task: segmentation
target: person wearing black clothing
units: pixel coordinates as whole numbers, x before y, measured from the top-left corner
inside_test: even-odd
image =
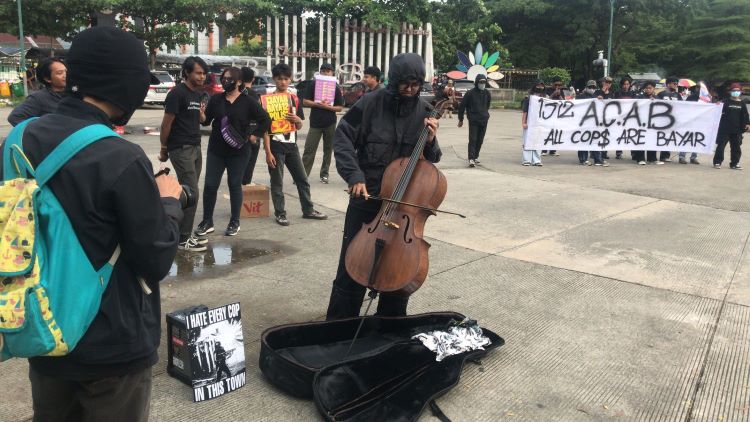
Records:
[[[730,162],[730,169],[741,170],[742,166],[740,165],[742,137],[743,132],[750,131],[750,117],[748,113],[747,107],[741,99],[741,85],[738,83],[732,83],[730,90],[730,97],[724,101],[722,113],[717,139],[717,146],[713,160],[714,168],[720,169],[724,158],[724,151],[728,141],[731,149]]]
[[[215,360],[217,368],[216,382],[220,381],[222,373],[226,374],[226,378],[231,377],[231,372],[228,367],[226,363],[227,353],[219,341],[215,342]]]
[[[7,120],[13,127],[25,120],[32,117],[39,117],[54,112],[64,93],[66,84],[66,76],[67,68],[60,58],[49,58],[43,60],[38,67],[37,72],[41,81],[44,85],[44,89],[32,93],[20,104],[15,107],[9,115]]]
[[[260,140],[250,141],[250,148],[251,150],[249,160],[243,175],[242,182],[243,185],[247,185],[251,184],[253,175],[262,141],[262,136]],[[250,67],[241,67],[243,86],[242,93],[258,103],[261,102],[256,92],[251,89],[255,76],[255,72]],[[251,120],[250,127],[250,132],[253,132],[258,123]]]
[[[660,100],[673,101],[682,101],[682,97],[678,92],[678,85],[679,79],[674,77],[667,77],[666,82],[667,88],[659,93],[657,94],[656,98]],[[665,162],[671,162],[671,153],[668,151],[661,151],[660,154],[660,161]]]
[[[212,127],[206,158],[206,169],[203,194],[203,218],[195,232],[195,236],[202,237],[214,231],[213,215],[219,186],[225,170],[227,174],[227,180],[230,196],[231,217],[225,233],[226,236],[235,236],[240,230],[240,214],[242,203],[242,179],[252,151],[251,144],[258,143],[270,126],[270,117],[260,104],[240,92],[243,85],[240,69],[231,66],[223,71],[220,79],[224,92],[211,97],[201,117],[201,124]],[[224,132],[233,127],[243,144],[239,149],[229,145],[224,138]],[[254,132],[249,132],[251,122],[256,123]]]
[[[380,81],[381,72],[379,68],[374,66],[370,66],[364,69],[362,82],[365,84],[366,88],[365,93],[371,92],[381,88]]]
[[[161,323],[159,281],[167,275],[176,254],[182,210],[178,199],[182,189],[175,178],[163,175],[155,179],[150,160],[139,146],[118,137],[108,137],[100,140],[82,150],[66,163],[47,183],[65,211],[85,252],[94,268],[100,268],[112,259],[119,244],[121,252],[114,266],[112,276],[103,293],[99,311],[76,347],[65,356],[29,358],[29,374],[35,421],[59,420],[84,421],[115,420],[143,422],[148,421],[152,375],[151,368],[158,360]],[[43,116],[26,127],[23,136],[24,152],[35,168],[69,135],[92,124],[123,125],[143,102],[151,79],[142,42],[131,34],[115,28],[98,26],[79,33],[73,40],[67,56],[67,95],[54,113]]]
[[[323,158],[319,175],[322,183],[328,183],[333,144],[333,139],[337,118],[336,113],[342,111],[344,103],[340,88],[337,83],[333,104],[329,104],[325,99],[320,102],[315,102],[315,88],[317,82],[314,80],[307,84],[303,100],[303,106],[311,108],[309,129],[306,138],[302,159],[307,177],[311,173],[321,136],[323,137]],[[320,68],[320,74],[326,76],[333,76],[334,72],[333,66],[325,62]]]
[[[612,88],[613,78],[607,76],[600,79],[601,89],[597,90],[595,94],[597,99],[614,99],[614,93],[611,88]],[[602,159],[607,160],[609,159],[607,151],[602,151]]]
[[[632,79],[628,77],[623,77],[620,82],[620,90],[614,93],[613,98],[618,99],[637,99],[637,93],[631,90],[632,83]],[[622,159],[622,151],[617,149],[616,154],[616,159]],[[631,152],[631,157],[633,155]],[[645,161],[643,164],[645,165]]]
[[[562,80],[559,76],[555,76],[552,80],[552,86],[546,89],[547,99],[558,100],[565,100],[565,96],[563,90],[563,85]],[[541,153],[542,156],[550,155],[551,156],[559,156],[560,154],[555,150],[542,150]]]
[[[589,165],[595,164],[599,166],[603,166],[602,151],[578,151],[579,165]],[[589,99],[596,98],[597,84],[595,80],[589,80],[587,83],[585,88],[581,94],[576,97],[576,99]],[[594,162],[592,163],[589,159],[589,154]]]
[[[161,146],[159,157],[160,162],[171,161],[180,183],[186,185],[190,188],[197,200],[199,196],[198,182],[202,168],[201,136],[200,131],[200,114],[205,106],[202,89],[208,70],[208,66],[201,58],[190,56],[183,62],[182,73],[183,82],[174,87],[167,95],[165,102],[165,111],[161,126],[160,138]],[[198,203],[184,210],[184,216],[180,229],[180,242],[179,249],[194,252],[206,251],[207,239],[193,236],[193,225]]]
[[[478,158],[486,131],[489,118],[489,110],[491,103],[491,94],[486,90],[487,80],[486,75],[478,74],[475,79],[475,87],[464,95],[459,105],[458,112],[458,127],[463,127],[464,113],[467,117],[469,122],[469,134],[468,153],[469,167],[473,167],[479,162]]]
[[[411,53],[396,55],[390,63],[388,88],[375,91],[363,97],[346,113],[339,123],[334,138],[334,151],[338,173],[347,183],[351,197],[346,213],[343,238],[336,278],[333,283],[326,319],[330,320],[358,316],[366,289],[354,281],[345,270],[345,257],[349,242],[365,224],[373,221],[381,206],[381,201],[368,199],[370,195],[379,195],[385,169],[393,159],[411,155],[423,129],[427,124],[429,135],[424,151],[424,158],[432,162],[438,162],[442,155],[436,137],[438,124],[436,119],[429,119],[429,105],[418,96],[425,78],[425,68],[421,56]],[[393,293],[381,293],[376,315],[387,316],[405,316],[409,297]]]
[[[662,161],[657,159],[657,155],[656,151],[634,151],[633,154],[634,158],[638,163],[640,165],[644,164],[649,163],[657,165],[662,165],[665,163]],[[655,85],[654,82],[648,81],[642,85],[642,93],[637,96],[637,99],[649,99],[653,100],[656,99],[654,92]]]

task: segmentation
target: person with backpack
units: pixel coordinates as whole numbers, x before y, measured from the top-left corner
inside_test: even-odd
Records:
[[[65,321],[90,311],[93,319],[83,325],[83,337],[68,339],[52,352],[55,356],[35,355],[29,358],[29,374],[35,421],[95,421],[108,420],[144,422],[148,420],[152,380],[152,367],[158,360],[161,323],[159,281],[167,275],[176,255],[182,211],[179,199],[183,189],[174,177],[162,175],[155,178],[150,161],[140,147],[117,136],[109,127],[126,124],[145,98],[151,79],[143,43],[130,33],[110,27],[97,26],[83,31],[74,38],[68,53],[67,97],[62,99],[56,112],[22,124],[13,130],[6,141],[3,153],[4,184],[10,183],[8,173],[17,170],[21,148],[41,190],[40,200],[52,204],[47,188],[62,209],[39,219],[36,240],[43,239],[47,256],[40,268],[52,315],[59,324],[52,332],[55,338],[68,335]],[[65,274],[70,268],[87,267],[89,272],[101,269],[101,276],[81,281],[82,274]],[[80,305],[78,300],[92,292],[99,293],[94,310]],[[70,298],[66,306],[57,306],[61,295]],[[14,153],[8,156],[8,145],[17,142],[18,148],[12,146]],[[62,236],[64,227],[72,227],[72,231]],[[61,273],[48,274],[50,267]],[[6,345],[12,334],[5,333]],[[55,221],[54,231],[48,226]]]
[[[231,217],[225,232],[225,236],[235,236],[240,230],[240,213],[243,199],[242,188],[242,179],[252,152],[252,143],[258,143],[270,126],[270,117],[258,102],[241,93],[243,84],[240,69],[236,67],[228,67],[222,73],[220,79],[224,92],[212,96],[201,116],[201,124],[212,127],[206,158],[206,168],[203,195],[203,218],[194,233],[195,237],[203,237],[214,232],[213,216],[218,189],[226,169],[230,201]],[[253,132],[249,132],[251,122],[257,123]]]

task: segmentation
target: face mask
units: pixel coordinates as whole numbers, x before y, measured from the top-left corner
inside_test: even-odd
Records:
[[[236,82],[234,81],[229,80],[225,80],[223,81],[222,82],[222,88],[223,88],[225,92],[229,92],[233,91],[236,87]]]
[[[484,83],[480,83],[476,86],[478,86],[478,89],[483,90],[486,88],[486,84]]]
[[[544,91],[544,88],[535,87],[533,90],[533,92],[538,93],[540,93]]]
[[[737,98],[735,97],[739,97],[741,94],[741,92],[739,91],[731,91],[731,96]]]
[[[586,88],[585,91],[585,93],[589,94],[593,94],[595,91],[595,89],[591,88]]]

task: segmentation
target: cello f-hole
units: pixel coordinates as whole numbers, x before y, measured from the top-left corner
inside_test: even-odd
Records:
[[[407,240],[407,235],[409,231],[410,223],[410,219],[409,215],[404,214],[402,218],[407,221],[406,222],[406,226],[405,226],[403,234],[404,242],[408,244],[413,242],[413,240],[410,236]]]

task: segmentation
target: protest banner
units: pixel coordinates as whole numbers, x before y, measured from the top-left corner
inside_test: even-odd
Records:
[[[335,76],[315,75],[315,84],[314,101],[319,103],[324,101],[330,104],[334,103],[337,86]]]
[[[294,103],[291,94],[287,93],[274,93],[261,96],[261,105],[268,113],[271,119],[271,123],[270,134],[285,134],[293,132],[296,129],[294,124],[286,119],[287,114],[292,114],[297,110],[294,110]]]
[[[193,401],[198,402],[215,398],[244,386],[246,382],[246,373],[243,334],[241,321],[240,304],[234,303],[211,309],[201,306],[167,314],[167,323],[169,340],[168,355],[168,373],[193,387]]]
[[[710,154],[714,150],[722,110],[721,106],[707,103],[642,99],[605,100],[591,99],[567,101],[551,100],[539,97],[531,97],[527,119],[528,127],[523,147],[528,150],[573,150],[595,151],[618,150],[673,151],[703,153]]]

